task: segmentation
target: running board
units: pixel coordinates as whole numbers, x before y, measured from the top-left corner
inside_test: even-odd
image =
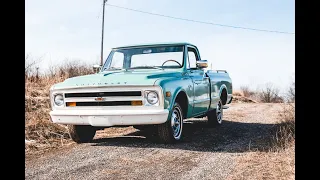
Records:
[[[223,106],[223,109],[228,109],[230,107],[228,106]]]

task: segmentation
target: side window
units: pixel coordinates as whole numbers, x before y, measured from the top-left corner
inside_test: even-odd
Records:
[[[188,47],[188,52],[189,66],[190,64],[189,68],[192,68],[190,69],[196,68],[196,62],[198,58],[196,54],[196,50],[192,48]]]
[[[124,56],[124,54],[120,52],[115,52],[113,55],[112,61],[110,67],[121,68],[123,68]]]

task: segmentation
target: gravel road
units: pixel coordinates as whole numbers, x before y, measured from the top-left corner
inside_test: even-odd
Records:
[[[233,171],[233,169],[236,165],[236,158],[243,156],[251,150],[260,149],[265,146],[265,140],[269,135],[268,131],[277,120],[277,113],[281,108],[281,104],[240,103],[230,104],[230,108],[224,111],[224,120],[222,126],[215,128],[208,127],[205,119],[188,119],[184,125],[184,133],[185,137],[182,143],[170,145],[159,144],[154,142],[150,139],[144,137],[142,132],[131,127],[125,128],[109,128],[103,131],[97,132],[95,139],[92,143],[82,144],[73,144],[63,149],[45,154],[40,157],[26,157],[25,166],[25,179],[75,179],[79,180],[86,179],[175,179],[227,179]]]

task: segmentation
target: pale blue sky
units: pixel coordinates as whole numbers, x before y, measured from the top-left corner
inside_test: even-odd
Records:
[[[295,34],[270,33],[221,27],[184,21],[149,15],[116,8],[106,5],[104,48],[104,57],[107,57],[111,47],[133,44],[156,42],[174,42],[178,41],[189,42],[198,46],[202,59],[207,59],[214,69],[227,69],[233,81],[235,90],[242,85],[249,85],[255,88],[270,81],[282,89],[287,88],[294,74],[295,64]],[[102,0],[26,0],[25,53],[30,55],[34,58],[42,58],[40,68],[45,70],[51,65],[59,64],[69,60],[79,60],[92,64],[98,63],[100,59],[101,26],[102,10]],[[295,23],[294,0],[263,0],[259,1],[253,0],[199,0],[195,1],[177,0],[108,0],[108,3],[129,8],[183,18],[222,24],[261,29],[295,32]]]

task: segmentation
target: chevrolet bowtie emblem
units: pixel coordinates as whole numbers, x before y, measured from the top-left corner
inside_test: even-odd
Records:
[[[104,101],[106,99],[102,97],[96,97],[95,100],[98,101]]]

